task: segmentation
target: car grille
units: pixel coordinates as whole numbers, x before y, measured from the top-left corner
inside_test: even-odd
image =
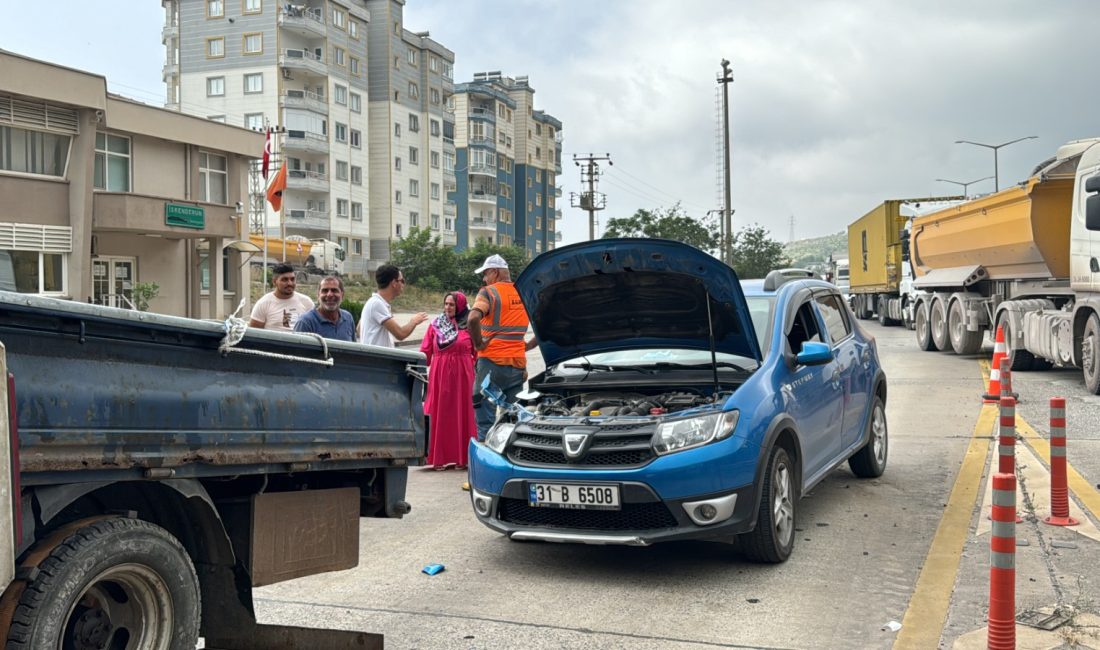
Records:
[[[594,427],[592,443],[584,455],[576,459],[567,459],[564,453],[562,439],[565,428],[574,423],[528,423],[520,426],[517,430],[515,439],[510,443],[507,453],[509,460],[515,464],[524,466],[605,469],[611,467],[637,467],[650,461],[656,456],[651,447],[654,425],[650,422],[641,422],[598,425]]]
[[[677,527],[678,523],[665,504],[657,502],[623,504],[621,510],[590,510],[537,507],[531,507],[525,500],[506,498],[501,498],[498,516],[499,520],[520,525],[556,528],[602,530],[646,530]]]

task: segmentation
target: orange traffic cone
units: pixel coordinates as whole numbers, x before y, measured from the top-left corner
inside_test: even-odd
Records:
[[[987,391],[983,396],[983,403],[999,403],[1001,390],[1000,375],[1000,368],[1001,362],[1007,355],[1007,350],[1004,339],[1003,326],[998,326],[996,332],[994,352],[991,364],[990,376]]]

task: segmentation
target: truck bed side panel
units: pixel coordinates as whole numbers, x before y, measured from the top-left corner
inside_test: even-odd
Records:
[[[901,201],[891,200],[883,203],[850,225],[848,229],[848,237],[851,285],[850,293],[892,293],[897,291],[901,278],[902,269],[901,248],[898,234],[905,224],[905,220],[900,214]]]

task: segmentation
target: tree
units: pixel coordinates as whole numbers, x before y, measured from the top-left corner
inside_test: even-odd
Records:
[[[783,244],[770,238],[769,230],[761,226],[755,224],[745,227],[734,234],[732,242],[733,267],[740,279],[763,278],[771,270],[790,266],[790,260],[785,256]]]
[[[717,223],[708,217],[698,219],[688,216],[678,203],[665,211],[659,208],[653,210],[639,209],[630,217],[609,219],[603,238],[622,237],[642,237],[667,239],[683,242],[710,253],[717,251],[720,239]]]
[[[391,262],[401,268],[403,274],[409,283],[428,290],[441,291],[453,289],[454,273],[456,256],[452,248],[442,245],[438,235],[433,236],[431,230],[414,227],[410,229],[408,236],[395,242],[392,248]]]

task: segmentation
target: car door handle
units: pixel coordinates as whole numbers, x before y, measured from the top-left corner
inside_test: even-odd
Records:
[[[836,369],[832,375],[831,380],[835,387],[839,387],[841,374],[840,370]]]
[[[871,359],[871,354],[869,349],[865,349],[861,356],[861,360],[862,364],[865,368],[868,367]]]

